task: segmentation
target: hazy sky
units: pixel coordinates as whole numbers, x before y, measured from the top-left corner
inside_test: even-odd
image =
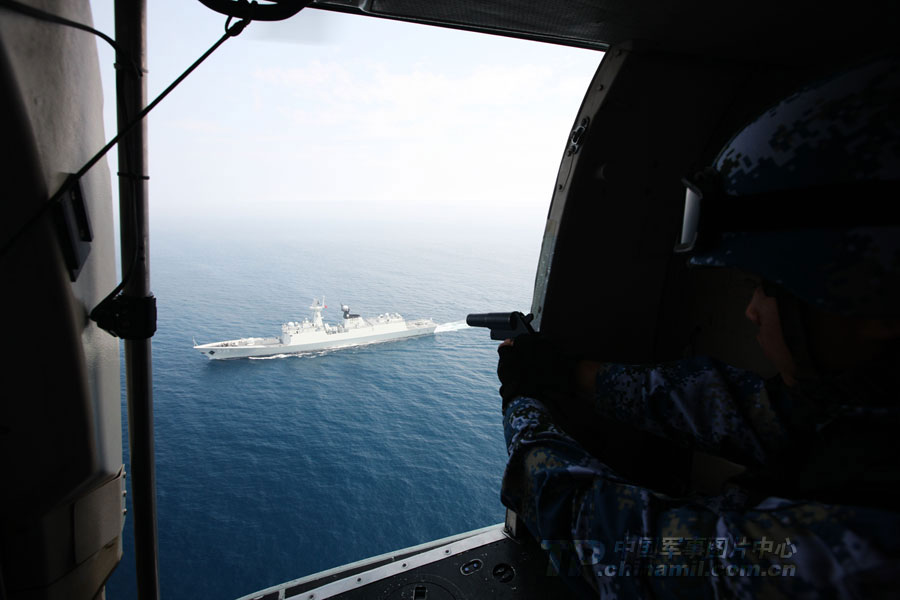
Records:
[[[286,23],[253,23],[238,37],[228,41],[149,115],[151,227],[205,230],[218,227],[244,227],[251,233],[269,227],[309,231],[338,227],[344,230],[389,228],[396,222],[433,231],[469,227],[476,220],[496,220],[540,235],[566,139],[581,101],[602,54],[525,41],[306,9]],[[151,0],[148,7],[149,95],[150,100],[222,34],[225,18],[193,0]],[[112,51],[100,43],[100,59],[106,92],[107,138],[113,130]],[[91,0],[96,28],[113,33],[112,0]]]

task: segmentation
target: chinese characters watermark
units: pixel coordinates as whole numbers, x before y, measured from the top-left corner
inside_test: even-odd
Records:
[[[781,540],[770,539],[765,536],[757,540],[724,538],[692,538],[665,536],[656,538],[644,537],[628,537],[613,544],[611,553],[607,554],[607,546],[599,540],[544,540],[541,545],[550,555],[548,575],[564,574],[577,575],[588,569],[598,577],[633,576],[688,576],[711,577],[725,576],[748,577],[783,577],[796,575],[796,564],[783,561],[797,555],[796,545],[788,538]]]

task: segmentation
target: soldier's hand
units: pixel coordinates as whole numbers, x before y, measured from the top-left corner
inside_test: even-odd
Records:
[[[500,394],[503,400],[503,411],[513,398],[520,396],[533,397],[552,404],[573,393],[576,360],[557,345],[538,334],[521,335],[514,340],[507,340],[498,348],[499,358],[497,373],[501,383]]]

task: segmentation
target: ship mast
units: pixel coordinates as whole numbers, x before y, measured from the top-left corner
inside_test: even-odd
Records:
[[[323,320],[321,314],[322,309],[327,307],[325,304],[325,299],[323,295],[321,302],[321,304],[318,299],[313,298],[313,304],[309,308],[313,311],[312,316],[312,320],[314,327],[319,328],[323,328],[324,326]]]

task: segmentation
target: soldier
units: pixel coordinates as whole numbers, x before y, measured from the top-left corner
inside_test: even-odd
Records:
[[[880,597],[895,594],[900,578],[900,448],[895,439],[900,429],[900,227],[889,219],[900,189],[900,61],[883,58],[797,92],[770,109],[731,138],[710,168],[688,182],[680,252],[687,253],[692,266],[738,268],[761,278],[744,314],[759,327],[758,341],[780,374],[771,380],[702,356],[666,364],[634,366],[569,359],[537,334],[502,343],[498,367],[509,457],[501,498],[550,552],[551,560],[566,573],[566,551],[593,592],[607,598],[658,597]],[[630,482],[588,452],[557,424],[557,415],[586,412],[598,420],[625,423],[747,466],[748,470],[715,495],[669,496]]]

